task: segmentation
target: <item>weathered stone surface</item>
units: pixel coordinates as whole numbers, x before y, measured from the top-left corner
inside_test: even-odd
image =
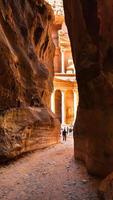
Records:
[[[105,1],[95,0],[90,1],[88,0],[72,0],[68,1],[64,0],[64,6],[67,24],[71,41],[73,55],[74,61],[76,64],[76,72],[78,85],[79,95],[79,103],[77,117],[76,122],[74,128],[75,152],[75,158],[81,159],[85,161],[87,167],[89,172],[97,175],[105,176],[110,173],[113,169],[113,19],[113,2],[110,0],[103,0]]]
[[[53,66],[54,46],[51,37],[51,25],[54,18],[53,13],[51,8],[48,4],[41,0],[11,0],[9,1],[5,0],[1,0],[0,3],[0,131],[0,156],[10,156],[18,154],[25,151],[47,146],[58,142],[59,128],[58,123],[55,118],[47,109],[50,105],[50,96],[52,91],[53,85]],[[27,139],[27,134],[29,128],[31,136],[28,135],[28,142]],[[57,124],[57,128],[53,125],[51,125],[52,121]],[[41,111],[41,117],[37,110],[39,107]],[[25,144],[23,141],[23,137],[25,137]],[[14,144],[12,138],[14,135]],[[50,130],[54,132],[51,134]],[[55,136],[52,136],[53,133],[55,134]],[[43,115],[42,114],[43,109],[44,110]],[[46,122],[46,117],[47,119],[47,125]],[[33,109],[28,107],[33,107]]]
[[[99,189],[99,195],[102,200],[112,200],[113,198],[113,173],[112,173],[106,177],[101,183]]]
[[[56,119],[53,113],[52,113],[46,108],[41,108],[27,107],[25,108],[15,109],[15,108],[8,111],[2,116],[0,116],[0,158],[12,158],[24,152],[30,151],[47,147],[51,145],[55,144],[59,142],[59,131],[58,126],[59,128],[59,123]]]

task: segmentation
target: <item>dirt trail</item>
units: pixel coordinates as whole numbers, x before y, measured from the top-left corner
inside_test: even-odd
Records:
[[[73,146],[72,137],[69,137],[67,142],[59,144],[54,147],[49,148],[42,151],[37,151],[26,156],[16,161],[5,167],[0,167],[0,200],[98,200],[97,193],[98,180],[93,178],[88,175],[84,166],[80,162],[74,161],[73,154]]]

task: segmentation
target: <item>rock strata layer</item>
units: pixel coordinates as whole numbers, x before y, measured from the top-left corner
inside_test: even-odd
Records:
[[[5,116],[0,116],[0,122],[1,126],[0,131],[0,157],[1,159],[5,158],[9,158],[9,159],[26,152],[36,150],[34,149],[39,149],[44,148],[59,142],[59,133],[58,129],[59,125],[59,121],[57,121],[53,113],[52,113],[46,108],[41,108],[28,107],[24,108],[16,109],[15,108],[8,111],[3,115]]]
[[[51,6],[43,1],[35,0],[1,0],[0,3],[0,157],[12,157],[24,152],[49,146],[58,142],[60,126],[59,123],[55,117],[48,109],[50,106],[50,97],[53,87],[53,68],[54,46],[51,37],[51,27],[54,17]]]

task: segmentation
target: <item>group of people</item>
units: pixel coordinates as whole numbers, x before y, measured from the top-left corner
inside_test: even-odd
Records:
[[[62,130],[61,128],[62,132],[63,141],[66,141],[68,133],[73,131],[71,130],[73,129],[66,127],[68,128],[64,127]]]

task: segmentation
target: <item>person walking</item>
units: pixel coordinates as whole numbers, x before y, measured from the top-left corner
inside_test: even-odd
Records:
[[[67,137],[67,132],[65,128],[64,129],[62,133],[63,139],[63,141],[66,141]]]

